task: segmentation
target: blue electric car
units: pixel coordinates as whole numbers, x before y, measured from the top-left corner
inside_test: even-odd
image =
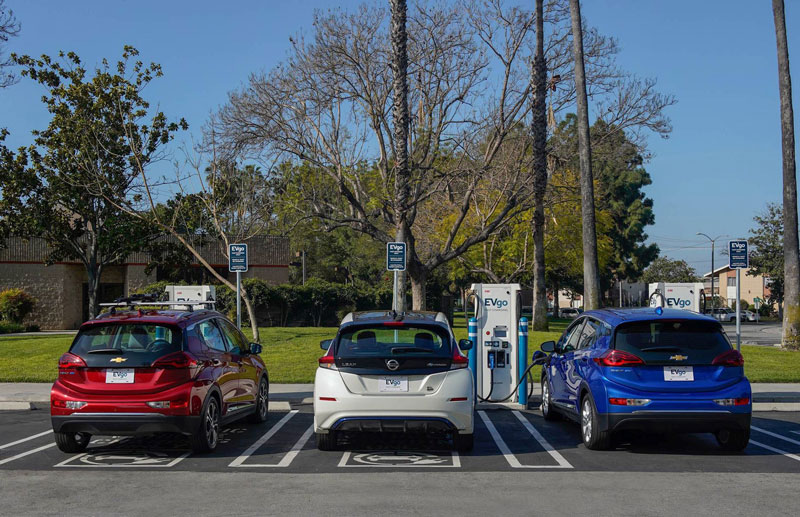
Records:
[[[548,341],[541,345],[542,351],[550,353],[542,369],[542,414],[547,421],[562,415],[580,423],[583,443],[590,449],[607,449],[614,431],[630,429],[684,432],[712,432],[723,449],[737,451],[744,449],[749,442],[752,407],[750,383],[744,375],[742,355],[734,349],[717,321],[709,317],[683,310],[646,308],[642,309],[607,309],[585,312],[568,327],[558,342]]]

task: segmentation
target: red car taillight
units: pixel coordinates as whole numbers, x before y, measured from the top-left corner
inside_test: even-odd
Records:
[[[82,367],[86,367],[86,363],[83,359],[76,355],[71,353],[65,353],[59,358],[58,367],[62,369],[75,368]]]
[[[468,368],[468,357],[463,355],[460,351],[458,347],[454,343],[453,348],[453,353],[452,360],[450,370]]]
[[[181,351],[166,355],[158,359],[152,363],[152,367],[166,369],[164,368],[176,369],[180,369],[196,367],[198,365],[198,361],[193,357],[185,352]]]
[[[744,361],[743,357],[739,351],[733,350],[729,350],[719,355],[712,360],[712,365],[719,366],[731,366],[740,367],[744,365]]]
[[[620,350],[612,349],[605,352],[601,357],[594,358],[594,362],[602,366],[609,366],[613,367],[628,366],[643,365],[644,361],[634,354]]]

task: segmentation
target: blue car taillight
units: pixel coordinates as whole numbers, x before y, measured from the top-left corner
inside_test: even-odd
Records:
[[[722,406],[744,406],[750,403],[750,397],[740,397],[738,398],[734,398],[714,399],[715,403]]]

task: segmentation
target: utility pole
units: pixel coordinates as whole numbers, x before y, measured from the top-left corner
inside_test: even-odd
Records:
[[[714,315],[713,311],[716,307],[714,288],[714,257],[715,241],[725,236],[723,234],[712,239],[712,238],[706,234],[698,231],[696,235],[706,237],[711,243],[711,286],[712,308],[712,316]]]

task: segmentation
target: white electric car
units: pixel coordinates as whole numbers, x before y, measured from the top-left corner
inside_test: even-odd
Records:
[[[314,387],[314,429],[319,450],[335,449],[339,432],[398,432],[445,433],[451,435],[456,450],[469,451],[473,446],[474,412],[474,384],[467,357],[461,353],[473,346],[468,339],[457,343],[446,318],[442,313],[428,312],[396,313],[392,311],[351,313],[344,318],[334,339],[322,341],[320,345],[327,352],[319,360]]]

